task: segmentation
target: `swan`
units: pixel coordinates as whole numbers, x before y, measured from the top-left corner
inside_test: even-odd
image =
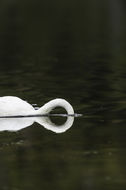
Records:
[[[27,102],[17,97],[13,96],[2,96],[4,97],[0,97],[0,117],[7,117],[24,116],[30,116],[45,115],[50,113],[54,108],[58,107],[62,107],[66,110],[68,115],[74,115],[74,111],[73,108],[70,103],[69,103],[64,99],[58,98],[50,101],[43,106],[37,110],[35,110],[33,106]]]

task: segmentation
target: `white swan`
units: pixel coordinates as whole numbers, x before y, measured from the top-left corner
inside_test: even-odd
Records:
[[[58,98],[50,101],[40,108],[41,109],[35,110],[33,106],[27,102],[17,97],[13,96],[3,96],[5,97],[0,97],[0,117],[13,116],[27,116],[32,115],[42,115],[50,113],[50,111],[56,107],[62,107],[66,110],[68,115],[74,115],[74,111],[72,107],[66,100]]]
[[[32,117],[16,118],[0,118],[0,132],[5,131],[10,131],[12,132],[20,130],[25,128],[31,125],[35,122],[39,123],[41,125],[46,129],[50,130],[56,133],[62,133],[69,129],[73,124],[74,120],[74,117],[69,116],[64,124],[60,125],[56,125],[53,123],[52,122],[48,117]]]

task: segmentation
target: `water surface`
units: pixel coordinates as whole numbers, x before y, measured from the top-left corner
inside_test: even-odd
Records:
[[[126,111],[126,27],[125,23],[126,17],[125,9],[126,4],[123,0],[117,1],[113,0],[107,1],[94,0],[86,1],[38,1],[9,1],[8,0],[0,2],[0,96],[11,95],[17,96],[39,107],[50,100],[57,97],[64,98],[72,104],[76,113],[80,113],[84,115],[75,119],[72,127],[64,133],[58,134],[48,130],[36,123],[28,127],[16,132],[10,132],[6,131],[0,133],[0,184],[1,190],[18,190],[51,189],[72,190],[76,189],[99,190],[123,190],[126,186],[126,128],[126,119],[125,117]],[[64,122],[64,118],[52,118],[53,122],[58,123]]]

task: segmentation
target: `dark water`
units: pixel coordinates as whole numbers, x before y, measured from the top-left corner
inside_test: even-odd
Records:
[[[0,5],[0,96],[11,95],[17,96],[28,101],[30,103],[40,106],[52,99],[58,97],[64,98],[72,104],[76,113],[82,113],[83,117],[75,118],[73,126],[64,133],[58,134],[46,129],[40,125],[36,123],[28,127],[16,132],[0,132],[0,190],[37,190],[42,189],[79,190],[83,189],[90,190],[104,190],[108,189],[115,190],[122,190],[126,188],[126,83],[126,10],[126,3],[122,0],[103,0],[77,1],[67,0],[42,1],[36,0],[18,1],[1,0]],[[64,122],[64,119],[55,117],[54,122]]]

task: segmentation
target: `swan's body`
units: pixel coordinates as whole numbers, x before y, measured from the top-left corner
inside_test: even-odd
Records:
[[[25,101],[17,97],[11,96],[3,96],[5,97],[0,97],[0,116],[10,116],[21,115],[25,115],[34,114],[34,110],[35,111],[32,105],[31,105]]]
[[[51,121],[49,118],[45,117],[19,118],[12,118],[10,119],[6,118],[7,119],[3,118],[6,117],[10,116],[12,117],[19,116],[34,116],[47,114],[53,109],[58,106],[61,107],[62,107],[66,110],[69,115],[73,115],[74,113],[74,111],[72,107],[66,100],[62,99],[55,99],[47,103],[39,109],[37,110],[35,110],[33,106],[27,102],[17,97],[11,96],[3,96],[5,97],[0,97],[0,131],[8,130],[11,131],[15,131],[20,130],[30,125],[32,125],[32,123],[36,122],[43,126],[47,129],[57,133],[61,133],[66,131],[67,130],[72,126],[74,119],[74,117],[68,117],[66,122],[63,125],[57,126],[53,123]]]
[[[33,106],[27,102],[17,97],[13,96],[3,96],[5,97],[0,97],[0,117],[13,116],[21,116],[36,115],[40,115],[47,114],[53,109],[56,107],[62,107],[66,110],[69,115],[73,115],[74,113],[74,111],[72,107],[66,100],[62,99],[55,99],[50,101],[40,108],[41,109],[35,110]]]

